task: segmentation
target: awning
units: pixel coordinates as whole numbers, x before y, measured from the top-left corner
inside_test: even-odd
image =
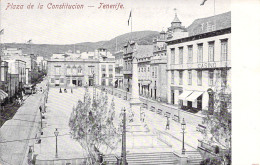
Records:
[[[8,97],[8,94],[2,90],[0,88],[0,101],[1,101]]]
[[[195,91],[185,99],[188,101],[192,101],[193,102],[200,96],[205,92]]]
[[[181,100],[186,100],[187,97],[192,94],[193,91],[184,91],[181,95],[180,94],[178,98]]]

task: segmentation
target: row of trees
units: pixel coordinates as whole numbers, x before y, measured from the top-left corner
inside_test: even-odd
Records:
[[[69,122],[69,126],[71,130],[72,137],[77,140],[86,151],[88,155],[87,158],[87,164],[91,165],[96,163],[100,161],[99,156],[101,147],[111,150],[115,149],[119,145],[117,144],[121,141],[120,136],[121,132],[120,126],[115,125],[114,121],[115,117],[115,105],[113,99],[109,107],[107,94],[103,92],[99,95],[97,95],[95,100],[91,97],[89,93],[87,87],[86,90],[83,102],[79,100],[76,107],[72,111]]]
[[[208,143],[213,146],[216,146],[215,151],[217,156],[205,159],[200,165],[208,165],[231,164],[231,154],[232,148],[231,144],[232,122],[232,95],[230,87],[226,83],[220,82],[222,83],[217,83],[213,90],[209,91],[210,96],[209,103],[209,109],[206,113],[203,122],[207,126],[207,130],[204,134],[205,138],[204,140],[208,140]],[[221,148],[225,150],[221,150]]]

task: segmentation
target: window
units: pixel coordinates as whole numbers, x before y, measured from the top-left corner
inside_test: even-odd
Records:
[[[174,84],[174,71],[172,71],[171,74],[171,83]]]
[[[179,64],[183,64],[183,47],[180,47],[179,50]]]
[[[188,85],[192,85],[192,71],[188,71]]]
[[[198,62],[198,63],[203,62],[203,44],[198,44],[198,53],[197,51],[198,55],[197,53],[198,59],[197,58]]]
[[[113,72],[113,65],[109,65],[109,72]]]
[[[51,78],[51,83],[54,83],[54,78]]]
[[[102,83],[101,81],[102,86],[106,86],[106,80],[104,79],[102,79]]]
[[[109,77],[112,78],[113,76],[113,74],[109,74]]]
[[[189,46],[188,47],[188,59],[187,63],[193,63],[193,46],[191,45]]]
[[[221,60],[223,61],[227,61],[227,45],[228,47],[227,43],[227,39],[225,40],[221,40]]]
[[[94,66],[88,66],[88,71],[90,72],[87,74],[92,76],[94,72]]]
[[[221,85],[222,87],[227,85],[227,71],[225,70],[221,70]]]
[[[147,69],[147,72],[149,72],[149,66]]]
[[[154,79],[154,67],[152,67],[152,76]]]
[[[60,75],[60,66],[55,66],[55,75]]]
[[[202,85],[202,71],[197,71],[197,76],[198,82],[197,80],[198,86],[200,86]]]
[[[140,66],[139,68],[139,73],[140,71]]]
[[[141,72],[143,72],[143,68],[141,68]]]
[[[60,83],[64,83],[64,78],[60,78]]]
[[[171,50],[171,64],[175,64],[175,49],[173,47]]]
[[[67,85],[70,84],[70,78],[67,78]]]
[[[183,71],[179,71],[179,85],[182,85],[183,83]]]
[[[208,51],[209,55],[209,60],[207,61],[212,62],[214,61],[214,42],[209,42],[209,47]]]
[[[82,74],[82,69],[80,65],[78,68],[78,74]]]
[[[73,66],[72,70],[72,74],[75,75],[77,74],[77,70],[76,66]]]
[[[146,72],[146,68],[144,68],[144,72]]]
[[[101,67],[103,72],[106,71],[106,65],[102,65],[102,67]]]
[[[102,74],[102,78],[106,77],[106,74]]]
[[[215,71],[211,70],[209,72],[209,84],[210,86],[214,85],[214,72]]]
[[[157,78],[157,67],[155,67],[155,78]]]

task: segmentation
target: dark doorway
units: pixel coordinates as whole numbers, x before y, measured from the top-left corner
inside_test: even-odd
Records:
[[[197,102],[197,108],[198,110],[202,110],[202,95],[198,97]]]
[[[172,104],[175,104],[175,97],[173,89],[172,92]]]
[[[72,84],[77,85],[77,81],[76,80],[72,80]]]
[[[78,80],[78,86],[82,86],[82,80]]]
[[[93,86],[93,79],[89,79],[89,86]]]

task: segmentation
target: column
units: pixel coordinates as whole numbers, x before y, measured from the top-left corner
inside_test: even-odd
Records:
[[[132,87],[131,92],[132,96],[131,94],[130,104],[131,108],[133,111],[133,112],[137,111],[138,112],[140,111],[140,107],[141,101],[139,99],[138,82],[138,73],[137,60],[134,56],[132,63],[133,64],[132,69]]]

